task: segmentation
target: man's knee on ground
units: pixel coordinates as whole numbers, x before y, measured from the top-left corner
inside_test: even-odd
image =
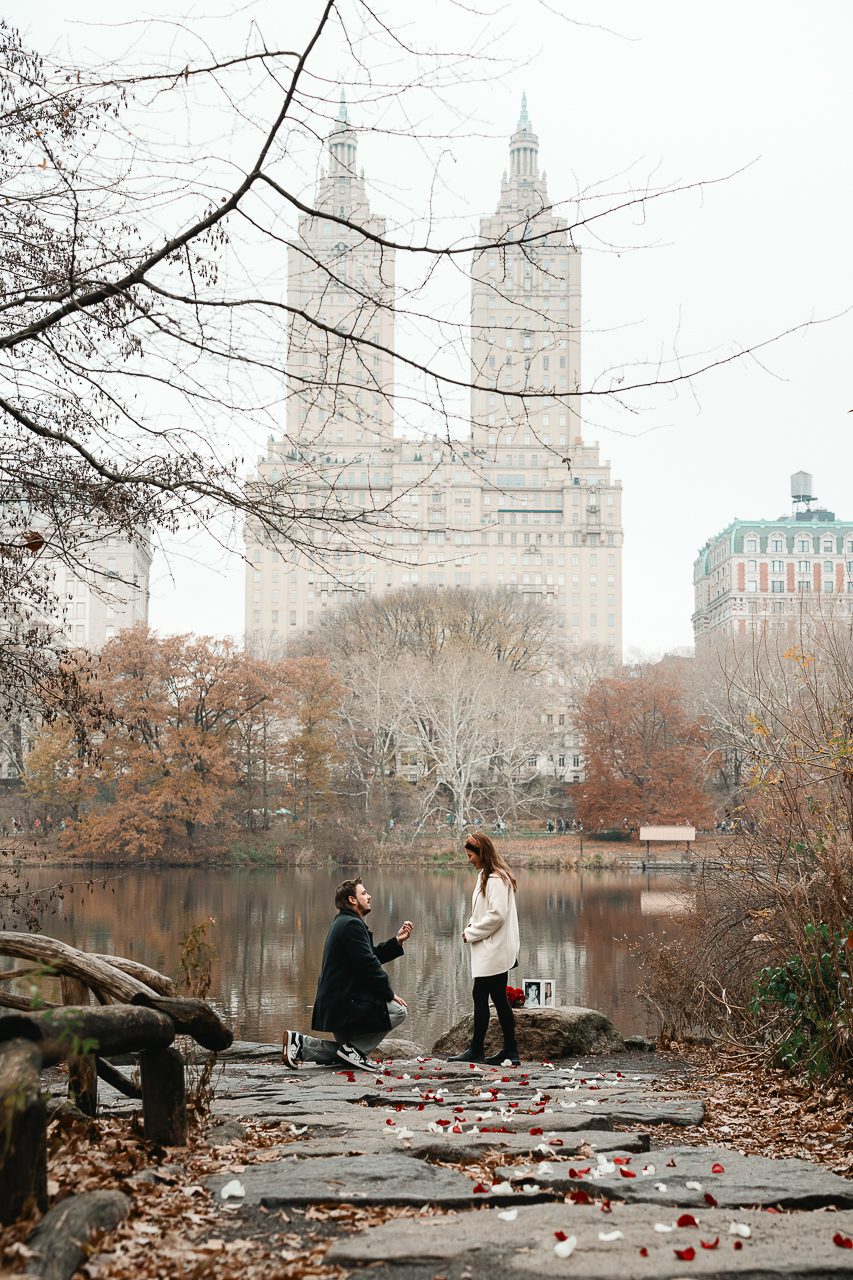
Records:
[[[406,1007],[396,1001],[389,1002],[388,1010],[392,1028],[400,1026],[406,1019],[408,1015],[408,1011]]]

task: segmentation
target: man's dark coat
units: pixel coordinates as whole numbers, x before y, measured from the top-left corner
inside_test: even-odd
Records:
[[[381,965],[405,953],[395,936],[375,947],[371,933],[359,913],[343,907],[334,919],[326,939],[311,1028],[318,1031],[330,1031],[342,1036],[391,1029],[387,1005],[393,998],[393,988]]]

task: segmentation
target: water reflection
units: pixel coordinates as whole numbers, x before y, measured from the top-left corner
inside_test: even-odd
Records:
[[[334,913],[334,887],[345,875],[339,868],[288,868],[226,871],[196,869],[135,872],[111,877],[106,888],[70,893],[45,923],[45,931],[85,950],[128,956],[175,975],[182,938],[191,927],[210,916],[216,920],[213,936],[218,952],[211,995],[241,1039],[276,1041],[285,1026],[307,1028],[327,928]],[[522,946],[521,963],[512,976],[554,978],[559,1003],[588,1005],[605,1011],[625,1034],[657,1030],[646,1008],[635,996],[636,972],[629,943],[652,929],[664,927],[668,914],[679,909],[679,884],[673,878],[642,873],[558,871],[521,872],[519,906]],[[382,868],[365,876],[375,906],[368,921],[378,941],[392,934],[405,917],[415,921],[416,932],[405,956],[388,967],[392,982],[410,1004],[407,1034],[427,1046],[470,1006],[470,975],[459,935],[466,919],[472,881],[469,872]],[[34,886],[57,879],[47,870],[31,877]]]

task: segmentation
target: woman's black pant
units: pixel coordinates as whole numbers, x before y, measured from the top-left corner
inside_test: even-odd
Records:
[[[474,1026],[472,1046],[482,1052],[490,1018],[489,1005],[490,997],[495,1008],[504,1038],[504,1048],[515,1048],[515,1026],[513,1012],[506,995],[508,971],[497,974],[475,978],[473,984]]]

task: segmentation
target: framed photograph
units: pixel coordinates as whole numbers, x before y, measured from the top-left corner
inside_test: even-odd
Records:
[[[539,978],[535,979],[525,978],[522,985],[525,997],[525,1008],[556,1007],[556,985],[553,978],[545,979]]]

